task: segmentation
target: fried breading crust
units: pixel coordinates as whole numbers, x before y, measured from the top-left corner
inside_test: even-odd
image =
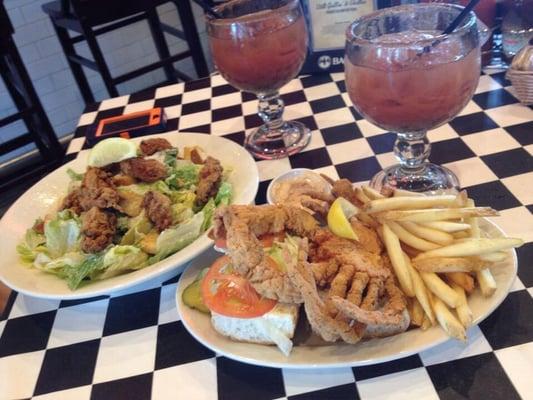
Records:
[[[116,225],[117,221],[116,216],[112,213],[107,211],[103,211],[95,206],[82,215],[82,222],[81,231],[83,235],[81,243],[82,250],[87,253],[96,253],[105,249],[110,244],[111,244],[116,231]]]
[[[83,212],[83,208],[82,208],[80,203],[81,189],[77,188],[68,193],[67,195],[63,200],[60,209],[61,210],[69,209],[76,214],[79,215]]]
[[[145,155],[148,156],[152,155],[159,151],[174,148],[167,139],[161,138],[149,138],[151,139],[146,139],[141,142],[140,145],[141,152]]]
[[[212,157],[208,156],[205,161],[204,164],[199,173],[199,181],[196,190],[196,206],[204,206],[208,201],[210,197],[216,196],[222,179],[223,168],[218,160]]]
[[[172,219],[171,200],[165,195],[159,192],[150,191],[145,194],[142,205],[146,211],[147,216],[159,231],[162,231],[167,228],[172,224]]]
[[[102,169],[93,167],[89,167],[86,172],[82,181],[80,188],[75,189],[68,194],[63,201],[60,209],[70,209],[75,213],[79,215],[82,211],[87,211],[94,207],[102,209],[110,208],[121,209],[118,205],[119,197],[115,186],[112,181],[110,174]]]
[[[341,179],[334,182],[332,186],[332,192],[335,197],[342,197],[349,201],[353,204],[358,206],[361,205],[360,201],[356,198],[354,189],[352,184],[349,180],[345,179]]]
[[[121,171],[125,174],[142,181],[150,183],[157,181],[168,176],[167,167],[159,161],[152,159],[145,159],[141,157],[121,161],[120,164]]]

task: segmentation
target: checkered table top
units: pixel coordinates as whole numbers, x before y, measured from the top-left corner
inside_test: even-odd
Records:
[[[399,360],[373,366],[322,370],[287,370],[249,366],[217,355],[194,340],[184,328],[174,304],[177,276],[165,281],[154,281],[126,292],[80,301],[43,300],[14,294],[0,323],[0,399],[171,399],[352,399],[455,399],[460,398],[533,399],[533,215],[533,109],[519,104],[503,74],[482,75],[475,97],[454,121],[429,133],[433,148],[430,159],[453,170],[478,204],[491,206],[502,212],[497,222],[509,235],[523,237],[528,243],[518,250],[518,278],[504,303],[481,324],[468,330],[468,344],[449,341],[430,350]],[[334,178],[347,178],[354,182],[366,182],[379,170],[393,163],[392,145],[395,136],[368,123],[355,112],[346,93],[342,74],[296,78],[281,90],[286,106],[285,118],[303,121],[312,131],[312,141],[306,150],[288,159],[258,162],[261,183],[256,202],[264,204],[266,187],[272,178],[292,168],[303,167],[313,168]],[[65,161],[75,158],[80,150],[87,147],[84,138],[87,127],[99,119],[160,106],[165,108],[170,130],[220,135],[242,144],[246,132],[260,124],[255,97],[235,91],[219,75],[185,84],[178,84],[111,99],[89,106],[81,119]]]

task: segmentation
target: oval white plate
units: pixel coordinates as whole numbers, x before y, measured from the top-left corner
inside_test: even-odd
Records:
[[[0,266],[0,280],[16,291],[33,296],[45,298],[72,299],[82,298],[105,294],[141,283],[172,271],[178,272],[184,264],[211,246],[213,242],[204,234],[184,249],[160,262],[143,269],[105,280],[92,282],[74,291],[70,290],[64,281],[55,276],[28,267],[21,263],[16,250],[16,246],[24,235],[26,230],[33,225],[35,219],[53,211],[60,200],[65,194],[70,180],[66,172],[69,167],[78,172],[86,171],[88,151],[82,151],[77,158],[54,171],[36,184],[20,197],[4,216],[0,222],[0,252],[2,259]],[[234,189],[233,203],[249,204],[254,201],[259,183],[257,167],[253,159],[245,149],[232,141],[219,137],[194,133],[180,133],[175,132],[151,136],[165,138],[178,147],[198,145],[204,149],[206,153],[220,160],[223,165],[232,168],[229,179]],[[132,139],[139,142],[147,137]]]
[[[324,346],[295,346],[290,356],[286,357],[274,346],[235,342],[217,333],[212,327],[208,316],[186,306],[181,299],[182,292],[194,279],[202,268],[209,266],[220,254],[210,250],[194,260],[181,277],[178,283],[176,294],[176,303],[183,324],[194,337],[205,346],[220,354],[239,361],[257,365],[281,368],[326,368],[368,365],[402,358],[440,344],[449,339],[439,326],[424,331],[415,329],[390,337],[364,341],[355,345],[343,344],[335,344]],[[474,324],[478,324],[495,310],[505,298],[511,287],[516,276],[517,266],[516,252],[510,249],[507,260],[494,266],[492,272],[497,283],[497,290],[491,298],[484,298],[477,288],[469,298],[469,304],[474,316]],[[505,236],[503,231],[492,222],[484,220],[481,225],[483,230],[493,237]]]

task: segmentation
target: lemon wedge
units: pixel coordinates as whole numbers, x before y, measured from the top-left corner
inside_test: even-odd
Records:
[[[91,150],[88,157],[88,166],[101,167],[127,159],[132,158],[137,156],[137,146],[134,142],[124,138],[111,138],[103,140],[96,144]]]
[[[327,221],[329,229],[337,236],[358,241],[358,237],[352,228],[349,219],[358,212],[358,208],[344,198],[340,197],[333,202],[327,215]]]

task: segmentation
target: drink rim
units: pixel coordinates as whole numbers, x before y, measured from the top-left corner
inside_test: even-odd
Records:
[[[299,6],[299,0],[288,0],[286,4],[280,7],[273,9],[268,9],[273,12],[265,13],[262,15],[252,19],[247,20],[247,22],[255,22],[271,18],[273,14],[277,14],[284,11],[292,9]],[[255,14],[255,12],[236,17],[226,18],[216,18],[208,14],[207,13],[205,17],[208,24],[213,25],[226,25],[234,23],[239,22],[239,18]],[[254,0],[230,0],[215,7],[214,10],[217,13],[221,15],[225,9],[226,9],[237,3],[250,2],[254,2]],[[260,11],[268,11],[266,9]]]
[[[375,46],[395,48],[402,47],[408,47],[414,44],[423,46],[430,45],[437,40],[441,41],[449,37],[460,36],[469,30],[476,22],[476,16],[474,12],[470,11],[465,19],[458,28],[448,35],[441,34],[428,39],[419,39],[397,43],[377,43],[370,39],[365,39],[355,34],[354,31],[356,27],[363,23],[384,15],[390,14],[392,15],[399,12],[415,9],[427,8],[444,9],[455,9],[460,13],[464,7],[460,5],[440,3],[419,3],[415,4],[409,4],[386,8],[371,13],[357,19],[351,23],[346,30],[346,39],[348,43],[352,44],[356,43],[361,46]]]

